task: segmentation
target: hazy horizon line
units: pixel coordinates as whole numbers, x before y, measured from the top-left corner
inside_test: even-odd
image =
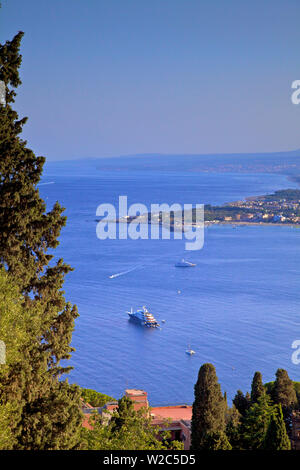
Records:
[[[127,158],[150,157],[148,156],[159,157],[178,157],[182,156],[193,157],[225,156],[223,157],[230,156],[265,156],[269,155],[290,154],[299,152],[299,158],[300,156],[300,148],[292,150],[285,150],[269,152],[243,152],[221,153],[162,153],[156,152],[127,154],[116,155],[106,156],[99,156],[75,157],[60,159],[56,159],[45,157],[47,162],[59,162],[70,161],[89,160],[106,159]]]

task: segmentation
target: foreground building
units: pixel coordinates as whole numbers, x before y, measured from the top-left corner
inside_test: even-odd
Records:
[[[175,440],[183,442],[185,450],[189,450],[191,439],[191,430],[192,406],[184,404],[180,405],[150,407],[149,405],[147,392],[143,390],[133,389],[125,389],[125,395],[132,400],[134,407],[136,411],[142,408],[148,409],[152,418],[153,425],[158,427],[163,431],[169,431],[171,435],[170,440]],[[119,404],[115,401],[106,404],[100,408],[92,408],[89,404],[82,402],[82,410],[84,415],[83,426],[90,428],[89,419],[92,413],[96,411],[100,414],[104,415],[106,411],[113,412]],[[168,423],[166,426],[166,419]]]
[[[295,410],[292,414],[292,429],[291,442],[291,446],[293,450],[300,450],[300,412]]]

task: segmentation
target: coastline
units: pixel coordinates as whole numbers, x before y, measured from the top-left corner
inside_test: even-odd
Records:
[[[294,223],[264,222],[260,222],[238,221],[219,221],[215,222],[211,221],[204,221],[204,227],[220,225],[243,226],[278,226],[282,227],[287,226],[291,227],[300,228],[300,223]],[[116,223],[120,224],[123,223],[128,225],[132,223],[137,224],[156,225],[160,225],[165,227],[169,227],[169,225],[154,221],[152,222],[147,221],[143,220],[138,220],[138,217],[133,219],[121,220],[120,219],[105,221],[105,223]],[[193,224],[183,224],[183,229],[190,227],[197,227]],[[171,223],[171,227],[178,230],[182,229],[178,228]],[[94,219],[98,224],[101,220]]]
[[[236,221],[221,221],[219,222],[205,222],[204,224],[205,226],[216,225],[222,225],[243,226],[281,226],[279,227],[286,226],[300,228],[300,224],[294,223],[285,223],[271,222],[267,223],[263,222],[256,222],[240,221],[234,222]]]

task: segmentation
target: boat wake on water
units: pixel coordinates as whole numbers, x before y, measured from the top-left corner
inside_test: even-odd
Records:
[[[111,279],[124,275],[133,271],[140,268],[144,267],[144,265],[139,265],[137,266],[136,266],[130,269],[123,272],[118,273],[110,275],[109,278]]]
[[[163,255],[161,256],[155,257],[155,260],[152,259],[150,263],[143,264],[135,266],[132,268],[123,272],[118,273],[110,275],[109,278],[111,279],[124,275],[133,271],[137,269],[138,269],[153,265],[157,259],[162,258],[167,256],[169,255]]]
[[[109,278],[111,279],[119,277],[129,273],[137,269],[139,269],[149,266],[147,267],[152,266],[156,264],[157,260],[163,258],[170,257],[170,254],[166,254],[159,256],[155,257],[155,259],[151,259],[151,262],[145,263],[144,264],[135,266],[132,268],[122,272],[110,275]],[[183,259],[182,258],[181,262],[175,264],[175,266],[185,267],[189,267],[196,266],[196,264],[187,261]]]

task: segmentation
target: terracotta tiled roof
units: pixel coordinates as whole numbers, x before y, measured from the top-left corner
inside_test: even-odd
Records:
[[[125,392],[127,396],[147,396],[147,392],[143,391],[145,390],[137,389],[126,389]]]
[[[86,402],[81,398],[80,398],[82,409],[91,409],[93,408],[90,404]]]
[[[169,418],[173,420],[191,420],[192,416],[192,406],[186,405],[180,405],[176,406],[154,407],[150,410],[152,415],[155,419],[165,419]]]

